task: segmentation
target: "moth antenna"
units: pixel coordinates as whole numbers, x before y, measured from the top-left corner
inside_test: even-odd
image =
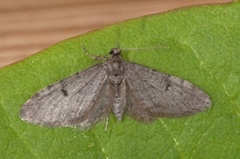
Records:
[[[131,51],[144,50],[155,50],[163,48],[168,48],[170,47],[160,46],[156,46],[152,47],[140,48],[123,48],[120,50],[127,51]]]
[[[83,44],[81,42],[81,46],[84,53],[89,57],[93,59],[99,61],[97,62],[101,61],[105,61],[109,58],[107,58],[108,53],[103,56],[97,56],[93,55],[87,51],[87,50]]]

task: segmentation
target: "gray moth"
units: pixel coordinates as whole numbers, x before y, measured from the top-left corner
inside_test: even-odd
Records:
[[[120,48],[114,48],[110,50],[111,57],[104,63],[97,64],[81,72],[75,74],[43,89],[26,101],[20,111],[20,116],[22,120],[32,123],[47,126],[77,127],[87,129],[103,118],[107,118],[109,113],[113,112],[118,121],[122,120],[124,112],[128,114],[139,121],[148,122],[160,117],[182,117],[200,112],[210,107],[212,103],[208,95],[202,90],[188,81],[153,70],[135,63],[127,62],[122,59]]]

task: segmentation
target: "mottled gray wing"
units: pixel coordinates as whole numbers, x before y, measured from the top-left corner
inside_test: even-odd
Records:
[[[40,91],[26,102],[23,106],[20,112],[21,118],[26,121],[46,126],[71,126],[83,128],[88,128],[95,123],[101,118],[108,114],[108,103],[107,97],[108,95],[106,90],[107,86],[106,64],[98,64],[59,82],[51,85],[45,88]]]
[[[127,97],[128,110],[127,111],[134,117],[140,120],[149,121],[157,117],[179,117],[196,113],[202,111],[211,106],[211,101],[208,95],[203,91],[189,82],[176,77],[164,74],[142,66],[133,63],[125,62],[126,69],[125,73],[127,84],[127,88],[128,98]]]

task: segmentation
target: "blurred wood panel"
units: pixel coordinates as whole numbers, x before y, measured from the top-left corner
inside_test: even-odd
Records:
[[[143,0],[97,0],[54,0],[50,1],[46,0],[39,1],[17,0],[1,0],[0,7],[0,67],[2,67],[20,60],[57,42],[101,27],[125,20],[142,16],[161,12],[185,6],[212,3],[223,3],[232,2],[229,0],[200,0],[196,1],[188,0],[149,0],[151,1]]]

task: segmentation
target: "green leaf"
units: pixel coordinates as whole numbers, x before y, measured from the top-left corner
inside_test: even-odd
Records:
[[[236,158],[240,156],[240,91],[239,87],[240,79],[240,2],[226,5],[216,5],[188,8],[140,18],[114,25],[63,41],[32,56],[18,63],[6,67],[0,70],[0,150],[1,158],[102,158],[213,158]],[[88,51],[94,55],[105,55],[110,49],[118,45],[122,48],[146,48],[148,49],[123,51],[125,60],[135,62],[157,70],[166,73],[186,79],[197,85],[209,94],[213,102],[213,106],[206,111],[189,117],[173,119],[162,118],[148,124],[140,123],[125,115],[123,122],[117,122],[113,116],[110,117],[107,131],[105,131],[105,121],[101,121],[88,131],[83,131],[72,128],[50,128],[42,127],[21,121],[19,117],[19,111],[24,102],[41,89],[68,76],[91,66],[96,62],[82,51],[81,44],[85,46]],[[154,49],[150,47],[159,47]]]

